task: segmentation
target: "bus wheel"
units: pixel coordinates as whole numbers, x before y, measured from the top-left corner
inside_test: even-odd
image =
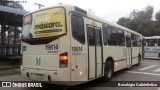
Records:
[[[105,81],[110,81],[113,75],[113,63],[111,61],[107,61],[105,64],[104,75]]]

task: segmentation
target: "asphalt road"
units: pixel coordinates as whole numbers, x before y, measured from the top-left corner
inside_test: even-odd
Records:
[[[147,83],[143,81],[151,81],[148,83],[152,83],[155,85],[159,83],[160,86],[160,60],[144,60],[140,66],[134,66],[128,69],[125,69],[118,72],[114,73],[113,79],[109,82],[104,82],[103,83],[102,78],[97,80],[91,81],[91,82],[76,86],[70,87],[66,87],[63,89],[68,90],[160,90],[160,87],[128,87],[132,84],[133,85],[139,83],[137,84],[145,83]],[[0,81],[18,81],[16,80],[22,81],[26,81],[26,79],[22,78],[18,69],[14,69],[12,70],[8,70],[0,71]],[[33,90],[37,89],[39,90],[43,90],[48,88],[49,89],[57,90],[60,88],[54,85],[49,84],[45,84],[42,86],[46,88],[0,88],[0,90]],[[122,85],[130,85],[127,87],[122,86]],[[118,86],[118,82],[121,85],[121,86]],[[27,81],[29,81],[28,79]],[[133,82],[134,81],[136,82]],[[156,81],[158,82],[155,82]],[[126,84],[127,83],[129,84]],[[118,87],[115,87],[116,86]]]

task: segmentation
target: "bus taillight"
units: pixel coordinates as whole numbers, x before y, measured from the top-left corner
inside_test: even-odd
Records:
[[[68,53],[67,52],[65,53],[60,54],[59,58],[60,62],[60,68],[67,68],[68,62]]]

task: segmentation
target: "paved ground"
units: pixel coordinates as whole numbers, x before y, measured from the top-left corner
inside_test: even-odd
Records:
[[[154,84],[158,83],[154,81],[158,81],[159,84],[160,82],[160,60],[146,60],[139,66],[134,66],[128,69],[122,70],[118,72],[114,73],[114,75],[112,81],[108,82],[104,82],[100,81],[103,79],[99,79],[88,83],[86,83],[82,85],[74,86],[75,87],[64,88],[67,90],[160,90],[160,88],[158,87],[108,87],[108,85],[115,84],[117,85],[118,81],[120,83],[125,83],[119,81],[127,81],[127,83],[133,83],[129,81],[138,81],[138,83],[140,83],[146,81],[150,81],[156,83]],[[0,81],[26,81],[28,80],[20,76],[20,72],[19,69],[9,69],[7,70],[1,70],[0,73]],[[46,84],[42,86],[46,88],[43,88],[0,88],[0,90],[2,89],[9,90],[36,90],[34,89],[43,90],[47,88],[50,89],[56,90],[58,90],[60,89],[55,87],[57,86],[49,84]]]

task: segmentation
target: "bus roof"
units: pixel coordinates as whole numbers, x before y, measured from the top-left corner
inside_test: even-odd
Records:
[[[148,37],[144,37],[144,39],[156,39],[160,38],[160,36],[152,36]]]
[[[143,37],[142,34],[139,33],[127,28],[112,22],[110,22],[101,18],[98,17],[89,13],[85,13],[87,14],[87,17],[89,17],[93,19],[104,23],[115,27],[123,30],[129,32],[140,36]],[[50,7],[45,8],[38,10],[35,11],[27,14],[25,16],[39,11],[48,9],[56,7],[64,7],[69,9],[67,10],[74,11],[75,11],[75,7],[77,6],[68,5],[64,4],[60,5],[58,5]],[[82,8],[82,10],[83,10],[83,9]],[[84,9],[84,11],[85,11],[85,10]],[[87,11],[86,10],[86,12],[87,12]]]

